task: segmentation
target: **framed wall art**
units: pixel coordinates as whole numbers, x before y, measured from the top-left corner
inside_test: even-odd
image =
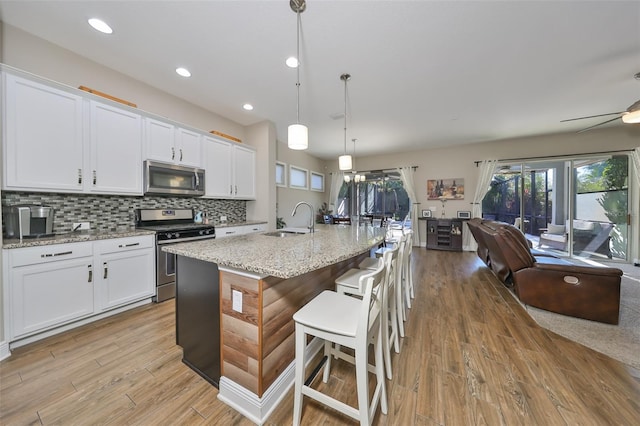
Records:
[[[429,200],[460,200],[464,199],[464,178],[455,178],[453,179],[441,179],[427,180],[427,194]]]

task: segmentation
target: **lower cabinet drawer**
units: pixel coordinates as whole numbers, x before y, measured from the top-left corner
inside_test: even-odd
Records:
[[[130,237],[95,241],[96,248],[96,253],[109,253],[153,247],[155,243],[153,234],[146,236]]]
[[[12,267],[46,263],[74,259],[84,257],[92,256],[93,252],[92,247],[93,242],[86,242],[82,243],[56,244],[43,246],[22,248],[8,250],[10,266]]]

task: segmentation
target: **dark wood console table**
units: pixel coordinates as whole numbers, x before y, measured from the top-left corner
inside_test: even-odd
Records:
[[[456,251],[462,251],[462,229],[463,219],[445,218],[441,219],[426,219],[426,233],[427,239],[425,248],[430,249]]]

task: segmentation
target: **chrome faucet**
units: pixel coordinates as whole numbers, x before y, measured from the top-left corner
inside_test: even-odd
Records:
[[[308,227],[311,233],[315,233],[314,222],[314,207],[308,203],[303,201],[299,202],[298,202],[294,208],[292,213],[291,216],[295,216],[298,207],[302,204],[306,205],[309,207],[310,211],[310,223]]]

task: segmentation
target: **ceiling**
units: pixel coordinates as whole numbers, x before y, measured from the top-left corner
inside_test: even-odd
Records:
[[[559,132],[572,132],[600,122],[596,119],[562,123],[562,119],[621,111],[640,99],[640,82],[632,76],[640,71],[640,1],[337,1],[307,0],[307,10],[301,14],[300,122],[309,126],[310,153],[321,158],[332,159],[344,151],[344,85],[339,76],[348,72],[347,149],[352,154],[356,138],[356,156],[415,150]],[[246,126],[267,119],[275,123],[279,140],[286,141],[288,125],[296,121],[296,71],[287,67],[283,61],[296,53],[296,17],[287,0],[255,1],[0,1],[0,20]],[[86,24],[89,17],[99,17],[111,25],[115,32],[109,36],[96,32]],[[178,76],[174,71],[180,65],[193,73],[189,80]],[[256,107],[249,113],[241,108],[247,101]],[[610,125],[623,125],[619,119]]]

